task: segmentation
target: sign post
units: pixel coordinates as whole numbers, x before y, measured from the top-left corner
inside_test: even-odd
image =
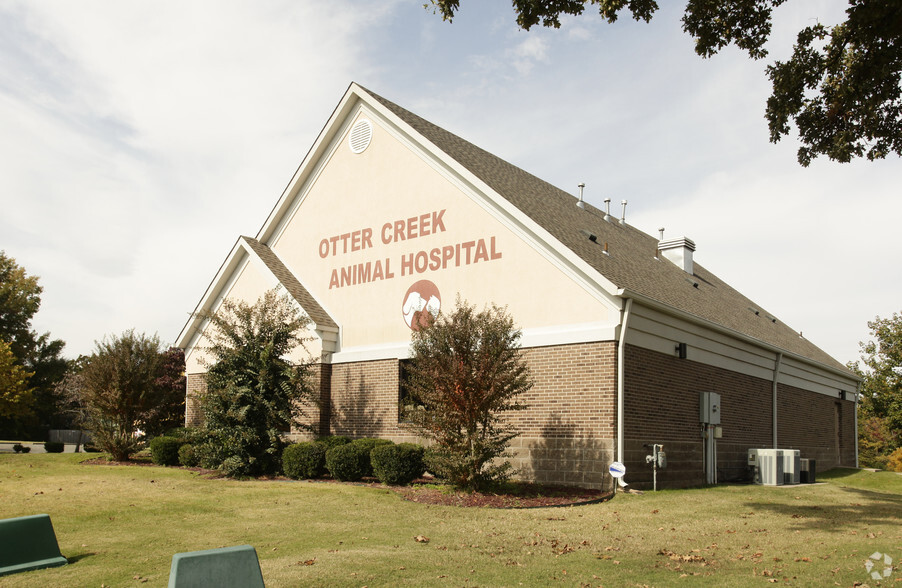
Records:
[[[613,479],[618,479],[622,478],[625,474],[625,466],[620,462],[613,462],[609,467],[609,472]],[[616,495],[616,488],[618,484],[614,482],[613,487],[613,491]]]

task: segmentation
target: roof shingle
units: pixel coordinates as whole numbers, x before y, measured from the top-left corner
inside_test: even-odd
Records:
[[[418,133],[481,180],[619,288],[638,294],[666,306],[782,350],[838,370],[849,372],[842,364],[785,324],[744,296],[696,262],[693,277],[669,261],[655,258],[659,240],[629,225],[604,220],[604,212],[586,203],[584,208],[577,207],[575,197],[416,115],[367,89],[361,88]],[[587,237],[587,232],[596,236],[594,242]]]

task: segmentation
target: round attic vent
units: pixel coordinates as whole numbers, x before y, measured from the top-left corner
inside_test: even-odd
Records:
[[[373,129],[372,124],[368,119],[360,119],[355,123],[350,132],[349,139],[349,146],[352,152],[356,154],[362,153],[369,145],[371,141]]]

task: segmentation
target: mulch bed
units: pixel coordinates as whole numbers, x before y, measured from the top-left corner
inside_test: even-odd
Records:
[[[414,484],[410,486],[391,488],[409,501],[433,505],[491,508],[535,508],[572,506],[600,502],[610,499],[611,492],[567,486],[553,486],[523,483],[514,483],[507,493],[488,493],[455,491],[449,488],[433,484]]]
[[[457,491],[426,478],[417,480],[409,486],[386,486],[373,479],[368,479],[354,484],[358,485],[384,488],[394,491],[406,500],[423,504],[447,506],[510,509],[560,507],[583,505],[606,501],[612,497],[611,492],[568,486],[561,486],[514,482],[507,485],[504,492],[471,492]],[[105,466],[159,467],[147,458],[139,456],[129,461],[111,461],[103,457],[86,460],[81,464]],[[195,467],[180,467],[184,469],[197,472],[206,477],[222,477],[219,471]],[[340,484],[346,483],[327,479],[311,481]],[[289,480],[283,477],[275,478],[269,477],[265,479]]]

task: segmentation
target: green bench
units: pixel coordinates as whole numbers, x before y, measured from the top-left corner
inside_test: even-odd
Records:
[[[205,588],[214,586],[218,588],[265,588],[257,554],[251,545],[238,546],[191,552],[178,553],[173,556],[168,588]]]
[[[66,565],[68,562],[61,554],[49,515],[41,514],[0,520],[0,576],[26,571]]]

